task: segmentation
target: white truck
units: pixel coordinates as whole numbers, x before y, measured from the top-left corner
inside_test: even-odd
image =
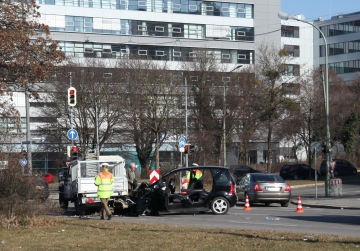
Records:
[[[82,216],[87,211],[93,209],[98,210],[101,206],[101,202],[97,195],[97,187],[94,183],[96,177],[101,170],[101,164],[105,162],[109,164],[109,170],[114,176],[113,190],[114,192],[109,201],[111,206],[119,197],[128,195],[128,181],[126,177],[125,166],[125,160],[119,156],[99,156],[99,160],[78,160],[72,161],[69,167],[68,173],[65,173],[62,177],[59,186],[59,203],[62,208],[67,209],[69,201],[74,202],[76,213]]]

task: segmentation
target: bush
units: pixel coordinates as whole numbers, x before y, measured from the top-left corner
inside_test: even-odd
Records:
[[[43,183],[40,184],[39,178],[35,176],[23,174],[21,168],[14,167],[10,167],[0,170],[0,226],[8,228],[15,226],[20,226],[31,225],[36,217],[38,215],[42,212],[40,202],[43,202],[48,196],[48,194],[44,196],[43,192],[45,189],[40,189]],[[46,189],[48,192],[47,186]]]

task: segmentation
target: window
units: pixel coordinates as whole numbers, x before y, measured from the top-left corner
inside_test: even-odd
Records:
[[[155,31],[158,32],[164,32],[164,27],[159,26],[155,26]]]
[[[138,50],[138,55],[147,55],[147,50]]]
[[[281,36],[284,37],[288,37],[299,38],[299,27],[295,26],[288,26],[282,25],[281,28]]]
[[[103,78],[112,78],[112,73],[103,73]]]
[[[163,51],[156,51],[156,56],[165,56],[165,52]]]
[[[172,30],[173,33],[181,33],[181,28],[175,27],[173,27]]]
[[[173,51],[173,56],[176,57],[181,57],[181,52],[179,51]]]
[[[289,56],[298,57],[300,56],[300,47],[297,45],[284,45],[284,50],[286,50],[289,54]]]
[[[289,76],[300,76],[300,67],[299,65],[291,64],[290,65],[286,65],[285,67],[285,71],[284,75]]]

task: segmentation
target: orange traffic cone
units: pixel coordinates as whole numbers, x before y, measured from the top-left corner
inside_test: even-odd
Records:
[[[249,202],[248,195],[246,195],[245,205],[244,210],[252,210],[249,204]]]
[[[301,197],[299,195],[298,200],[298,204],[297,208],[295,212],[299,213],[303,213],[304,211],[302,207]]]

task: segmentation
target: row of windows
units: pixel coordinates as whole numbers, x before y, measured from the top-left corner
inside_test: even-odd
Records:
[[[340,42],[342,43],[329,44],[328,47],[328,54],[329,56],[336,55],[352,53],[360,51],[360,40],[354,40],[356,41]],[[324,57],[325,55],[325,45],[321,45],[323,46],[320,46],[320,57]]]
[[[108,58],[128,58],[132,56],[137,56],[145,59],[152,60],[175,61],[190,61],[197,56],[196,48],[184,47],[173,47],[159,46],[137,45],[115,44],[76,43],[70,42],[61,42],[59,45],[63,51],[67,56],[74,57]],[[210,57],[214,57],[220,63],[249,64],[254,64],[254,51],[250,50],[240,50],[218,49],[206,49],[207,53]]]
[[[94,8],[115,9],[126,10],[143,11],[154,12],[177,13],[213,16],[218,16],[253,19],[254,15],[254,5],[250,4],[220,2],[195,0],[35,0],[39,4],[73,6]]]
[[[82,32],[90,32],[108,34],[140,35],[145,36],[179,37],[197,39],[215,38],[240,41],[254,41],[254,27],[231,26],[215,25],[193,24],[173,23],[149,21],[127,20],[99,18],[69,16],[43,15],[40,21],[49,26],[51,31]]]
[[[289,26],[281,25],[281,36],[284,37],[288,37],[299,38],[299,27],[297,26]]]
[[[352,60],[354,61],[339,62],[335,63],[331,63],[329,64],[329,68],[336,72],[337,74],[352,73],[359,72],[360,70],[360,60]],[[321,67],[325,68],[325,65],[321,65]]]
[[[360,20],[355,20],[357,21],[353,21],[335,24],[328,25],[320,27],[321,31],[323,32],[326,37],[336,36],[345,34],[354,33],[360,32]],[[319,34],[319,37],[321,37],[321,34]]]

